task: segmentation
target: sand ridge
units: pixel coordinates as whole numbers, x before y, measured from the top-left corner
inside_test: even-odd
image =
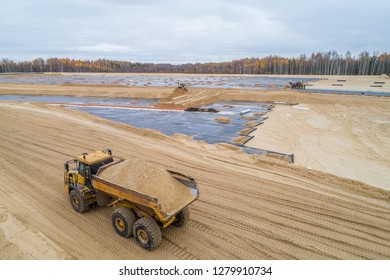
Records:
[[[216,117],[214,120],[219,123],[226,124],[230,123],[231,122],[231,118],[227,117]]]

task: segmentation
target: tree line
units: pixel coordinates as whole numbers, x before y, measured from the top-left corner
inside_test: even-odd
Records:
[[[101,72],[128,73],[187,73],[210,74],[257,74],[302,75],[373,75],[390,74],[390,54],[386,53],[375,53],[371,54],[365,50],[356,57],[352,57],[349,50],[344,56],[335,51],[313,53],[310,57],[304,54],[294,58],[287,58],[279,56],[269,56],[262,58],[247,58],[225,62],[203,63],[191,63],[176,65],[163,63],[142,63],[104,59],[90,60],[80,60],[65,58],[50,58],[45,60],[42,58],[37,58],[30,61],[24,61],[16,62],[6,58],[2,58],[0,62],[0,73],[10,73],[21,72],[26,73],[61,72],[78,72],[82,73]]]

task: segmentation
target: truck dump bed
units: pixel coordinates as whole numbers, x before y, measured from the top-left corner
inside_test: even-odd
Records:
[[[159,166],[140,159],[131,159],[112,163],[100,168],[97,174],[92,177],[92,184],[94,188],[114,197],[134,203],[161,213],[166,221],[198,198],[199,194],[196,182],[191,178],[179,173],[169,171]]]

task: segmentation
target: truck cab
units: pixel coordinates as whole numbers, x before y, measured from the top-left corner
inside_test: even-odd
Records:
[[[96,151],[89,153],[84,153],[74,159],[67,161],[64,165],[65,172],[64,173],[64,188],[70,196],[70,200],[73,208],[79,212],[85,212],[96,204],[96,193],[91,183],[92,175],[94,175],[98,172],[99,168],[114,161],[111,150],[109,149],[100,151]]]

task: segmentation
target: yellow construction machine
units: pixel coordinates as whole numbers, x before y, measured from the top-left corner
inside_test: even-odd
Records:
[[[125,237],[129,237],[134,235],[136,241],[139,246],[147,250],[152,250],[158,246],[162,239],[161,229],[165,228],[172,225],[179,227],[183,226],[189,218],[189,212],[188,205],[195,201],[199,196],[199,192],[196,181],[191,177],[184,175],[180,173],[167,170],[174,180],[178,180],[181,191],[191,194],[185,201],[177,201],[177,203],[168,213],[164,212],[159,202],[159,197],[153,197],[147,194],[131,189],[127,186],[117,184],[107,180],[99,176],[104,170],[111,169],[115,171],[116,166],[124,160],[114,158],[110,149],[100,151],[96,151],[89,153],[84,153],[71,160],[67,161],[64,165],[65,170],[64,177],[64,186],[66,191],[69,195],[70,203],[75,211],[83,213],[96,206],[114,206],[116,208],[111,217],[113,227],[118,235]],[[127,176],[132,176],[131,170],[128,170]]]

